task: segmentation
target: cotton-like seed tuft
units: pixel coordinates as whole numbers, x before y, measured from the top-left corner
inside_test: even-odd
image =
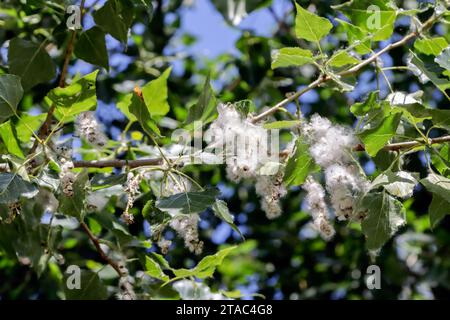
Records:
[[[107,137],[103,132],[102,127],[95,117],[95,113],[91,111],[87,111],[82,113],[76,118],[75,125],[77,136],[81,137],[90,144],[97,147],[104,147],[107,142]]]

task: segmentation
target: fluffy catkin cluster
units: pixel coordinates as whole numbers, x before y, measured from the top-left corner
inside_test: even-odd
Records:
[[[259,168],[269,160],[268,149],[267,147],[268,133],[262,126],[253,124],[239,113],[232,104],[223,105],[219,104],[217,108],[218,112],[218,118],[210,125],[210,131],[214,138],[214,147],[221,147],[225,158],[227,175],[230,180],[237,182],[244,178],[253,178],[257,176]]]
[[[199,255],[202,251],[204,243],[199,240],[198,225],[200,218],[198,214],[191,214],[189,215],[181,214],[179,209],[168,209],[167,212],[172,218],[169,224],[172,229],[183,239],[186,247],[192,252]],[[165,180],[161,182],[161,197],[168,197],[172,195],[191,191],[192,183],[185,177],[177,175],[169,175]],[[161,236],[161,233],[156,233],[154,237],[163,254],[167,254],[172,243],[172,241],[168,240]]]
[[[365,217],[354,216],[354,207],[358,195],[368,190],[369,186],[369,182],[361,172],[351,157],[351,150],[357,141],[351,129],[336,125],[334,125],[327,119],[316,114],[311,117],[310,122],[304,126],[303,133],[310,143],[310,153],[316,162],[323,168],[325,175],[326,189],[330,196],[330,200],[336,216],[338,220],[348,220],[346,219],[360,220]],[[306,184],[305,189],[308,193],[307,197],[314,197],[308,194],[313,190],[310,185]]]
[[[125,223],[130,224],[134,223],[134,219],[133,215],[129,212],[133,207],[136,196],[139,192],[139,186],[142,179],[142,178],[141,174],[137,174],[136,176],[131,172],[129,172],[127,177],[127,181],[124,190],[127,194],[127,204],[124,212],[122,215],[122,217],[125,222]]]
[[[287,193],[282,183],[282,174],[280,173],[271,176],[261,175],[259,171],[266,163],[273,161],[278,161],[278,150],[271,153],[269,138],[269,131],[265,129],[260,125],[252,123],[249,118],[243,117],[232,104],[219,104],[217,108],[218,112],[218,117],[211,125],[209,129],[214,141],[209,146],[209,148],[222,148],[226,166],[227,178],[236,183],[244,179],[256,179],[256,192],[261,198],[261,205],[268,218],[274,218],[279,216],[282,211],[280,204],[280,199]]]
[[[174,229],[180,237],[184,239],[185,246],[192,252],[196,254],[200,254],[202,253],[204,242],[199,240],[198,228],[198,224],[200,219],[196,213],[191,215],[179,215],[174,217],[170,222],[170,227]]]
[[[75,123],[76,133],[80,138],[82,138],[92,145],[97,147],[101,147],[106,146],[107,138],[103,132],[102,128],[95,116],[95,112],[89,111],[80,114],[76,119]]]
[[[329,217],[328,208],[325,201],[325,191],[321,184],[320,184],[310,176],[309,176],[303,185],[303,189],[307,192],[305,199],[307,207],[310,212],[313,219],[313,224],[316,229],[321,235],[325,240],[332,238],[335,233],[333,226],[329,223]]]
[[[283,197],[287,194],[287,190],[282,183],[283,181],[283,173],[278,173],[273,176],[258,176],[256,180],[255,188],[256,192],[261,198],[261,205],[262,209],[266,212],[266,216],[270,219],[274,219],[281,215],[282,211],[280,200]]]
[[[62,191],[65,196],[69,197],[73,197],[74,195],[73,183],[74,183],[76,177],[72,170],[74,167],[74,165],[72,161],[67,160],[63,159],[61,159],[61,171],[59,175],[60,176],[61,184]]]
[[[12,223],[19,214],[20,216],[22,208],[20,202],[14,202],[9,204],[8,205],[8,216],[5,220],[5,223],[8,224]],[[0,217],[0,221],[1,223],[1,219]]]

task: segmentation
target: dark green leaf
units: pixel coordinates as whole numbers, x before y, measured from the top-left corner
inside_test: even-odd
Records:
[[[70,197],[61,192],[59,199],[59,212],[65,215],[73,216],[79,218],[80,220],[84,217],[85,213],[86,196],[87,192],[86,188],[88,187],[88,179],[89,179],[87,171],[83,171],[78,174],[73,185],[73,196]]]
[[[105,38],[105,34],[100,27],[95,26],[90,29],[82,33],[76,43],[75,46],[74,52],[77,57],[89,63],[100,66],[108,70],[109,68],[109,60],[106,45]]]
[[[161,135],[160,131],[156,124],[153,120],[144,102],[141,97],[134,93],[132,93],[131,96],[130,104],[127,109],[135,116],[144,130],[148,135],[152,135],[154,133],[159,136]]]
[[[432,229],[435,229],[445,216],[445,215],[450,214],[450,212],[449,201],[448,201],[436,194],[433,194],[432,202],[431,203],[429,207],[429,211],[430,225]]]
[[[23,94],[23,90],[20,81],[20,77],[14,75],[6,74],[4,75],[0,75],[0,123],[1,123],[8,119],[16,113],[17,107],[22,98]]]
[[[401,202],[400,202],[385,192],[379,193],[370,193],[363,197],[355,211],[367,213],[367,218],[362,223],[362,231],[366,237],[366,244],[369,250],[377,251],[395,234],[399,227],[405,223],[405,210]]]
[[[96,11],[93,15],[95,23],[112,36],[119,41],[125,44],[127,43],[128,31],[131,25],[134,15],[133,8],[125,6],[126,1],[112,0],[108,0],[103,6],[103,7]]]
[[[0,173],[0,204],[5,204],[17,202],[21,197],[32,198],[37,195],[38,189],[34,185],[29,182],[24,180],[21,176],[13,173]]]
[[[40,83],[50,82],[56,76],[56,68],[52,60],[49,55],[45,50],[45,42],[39,45],[32,42],[17,38],[15,38],[10,41],[8,54],[9,68],[10,73],[20,76],[22,85],[25,91]]]
[[[104,300],[108,298],[108,295],[106,287],[102,282],[99,277],[97,273],[91,271],[85,270],[81,270],[81,274],[80,289],[69,289],[67,285],[68,281],[70,284],[70,275],[66,275],[64,279],[64,290],[67,300]]]
[[[214,203],[220,192],[218,189],[212,188],[204,191],[196,192],[188,192],[176,194],[165,198],[161,198],[157,203],[156,207],[160,209],[180,209],[182,213],[186,214],[199,213],[205,210]]]
[[[190,107],[188,113],[186,124],[191,124],[195,121],[201,121],[202,125],[207,124],[214,120],[217,110],[216,112],[217,101],[210,83],[210,75],[208,74],[202,91],[196,104]]]

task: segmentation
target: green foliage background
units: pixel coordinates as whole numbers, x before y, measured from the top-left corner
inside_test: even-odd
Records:
[[[423,187],[417,187],[413,198],[405,202],[407,225],[384,246],[379,256],[373,261],[368,253],[364,237],[358,224],[335,223],[337,234],[329,243],[318,237],[302,237],[310,218],[300,207],[305,193],[295,185],[283,201],[283,216],[270,222],[261,210],[252,183],[236,185],[226,181],[223,166],[187,167],[185,172],[196,178],[202,186],[221,186],[235,190],[226,201],[231,212],[246,218],[235,223],[245,231],[245,241],[235,234],[227,239],[226,244],[218,245],[210,241],[212,232],[221,222],[210,209],[201,215],[208,227],[201,230],[201,238],[205,243],[204,254],[199,257],[189,253],[179,238],[166,258],[173,268],[191,268],[204,256],[214,254],[227,245],[238,245],[219,265],[213,277],[205,280],[214,291],[223,290],[259,293],[267,298],[302,299],[347,299],[448,298],[450,291],[450,219],[446,218],[432,232],[427,211],[432,197]],[[272,38],[266,38],[245,30],[235,45],[240,57],[225,52],[216,58],[199,60],[188,54],[181,59],[162,53],[180,28],[180,11],[184,5],[182,0],[157,1],[154,7],[145,2],[134,4],[135,19],[131,22],[146,25],[143,34],[132,33],[125,54],[133,59],[124,71],[117,72],[111,66],[109,75],[103,68],[97,77],[96,90],[99,100],[116,104],[124,99],[126,94],[117,89],[127,80],[152,80],[162,75],[176,58],[183,64],[184,72],[180,75],[171,74],[168,78],[168,116],[181,122],[186,120],[188,108],[196,102],[203,91],[203,85],[207,75],[214,83],[227,70],[236,67],[237,73],[225,82],[215,94],[222,102],[233,102],[247,99],[253,101],[252,109],[262,109],[284,99],[286,94],[297,90],[299,85],[307,85],[315,79],[296,67],[271,69],[271,50],[299,45],[305,49],[309,44],[295,37],[294,22],[295,12],[291,11],[279,18],[279,24]],[[22,203],[28,215],[17,223],[18,235],[0,224],[0,299],[63,299],[64,270],[69,264],[76,264],[87,270],[97,271],[103,263],[86,236],[79,228],[59,227],[51,235],[50,243],[41,243],[42,234],[48,235],[48,225],[38,224],[43,212],[42,203],[28,199]],[[58,68],[63,65],[64,49],[70,36],[65,26],[64,1],[3,1],[0,7],[0,44],[17,37],[39,44],[46,40],[45,49],[52,52],[52,60]],[[153,197],[150,191],[135,203],[136,223],[129,227],[129,233],[120,231],[115,227],[107,228],[103,219],[117,221],[122,211],[110,202],[107,207],[108,217],[88,215],[86,221],[96,235],[119,246],[128,242],[128,236],[144,241],[142,208]],[[349,108],[353,101],[340,92],[325,87],[317,90],[320,98],[312,104],[308,115],[316,112],[337,123],[353,125],[356,120]],[[44,96],[56,86],[59,69],[49,74],[37,69],[25,78],[25,93],[18,108],[20,113],[38,106],[45,112]],[[160,288],[162,282],[154,278],[145,283],[137,282],[136,291],[146,297],[159,298],[176,298],[177,294],[168,286]],[[439,109],[449,109],[449,101],[437,93],[433,84],[422,85],[424,103]],[[127,265],[132,276],[145,265],[146,249],[124,245],[121,249],[130,258],[138,258]],[[364,279],[366,268],[374,262],[381,267],[382,290],[367,290]],[[102,53],[96,58],[98,48],[80,46],[76,47],[72,64],[86,56],[99,66],[109,67]],[[404,168],[425,178],[428,171],[420,152],[408,156]],[[410,84],[418,81],[411,72],[394,73],[392,84],[397,91],[409,91]],[[304,8],[314,4],[320,17],[333,17],[337,12],[330,7],[335,1],[297,1]],[[112,288],[117,287],[117,276],[111,268],[104,268],[100,273],[103,283]],[[389,52],[395,66],[404,65],[403,57],[410,47],[402,46]],[[38,262],[52,245],[57,259],[49,262],[46,267],[29,265],[31,261]],[[323,49],[330,52],[345,45],[342,31],[335,33],[335,43],[326,42]],[[28,72],[20,69],[30,51],[22,51],[12,58],[18,59],[17,73]],[[271,1],[247,1],[247,11],[270,5]],[[198,40],[192,35],[184,34],[181,38],[184,46],[189,47]],[[440,33],[450,42],[449,24],[440,24]],[[36,57],[42,61],[33,65],[48,71],[46,57]],[[5,61],[0,60],[0,73],[12,73]],[[17,246],[21,248],[29,259],[16,259]],[[12,153],[4,141],[0,146],[0,154]],[[225,17],[224,1],[213,1]],[[124,130],[128,122],[115,121],[113,125]],[[143,131],[137,122],[129,128],[130,132]],[[126,152],[121,157],[131,159],[140,153]],[[406,33],[405,26],[396,26],[395,33]],[[125,28],[131,24],[126,15],[121,15]],[[170,130],[160,126],[161,134],[170,137]],[[275,115],[278,120],[289,120],[282,112]],[[362,166],[370,160],[368,156],[361,153]],[[121,52],[123,48],[108,49],[110,55]],[[287,143],[291,134],[283,131],[282,139]],[[86,151],[83,159],[92,161],[93,155]],[[428,12],[418,14],[423,21],[429,16]],[[123,32],[115,30],[118,39],[123,40]],[[63,129],[66,134],[73,131],[69,124]],[[14,118],[13,126],[20,136],[20,131]],[[169,138],[160,138],[160,142],[167,143]],[[369,81],[376,81],[374,72]],[[402,7],[402,1],[396,1],[397,6]],[[32,79],[40,83],[33,87]],[[21,156],[20,147],[15,156]],[[155,111],[165,106],[157,105]],[[102,297],[112,297],[102,293]]]

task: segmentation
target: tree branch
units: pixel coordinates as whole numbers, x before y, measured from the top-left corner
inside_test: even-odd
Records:
[[[415,140],[413,141],[409,141],[389,144],[384,147],[383,150],[391,151],[395,151],[403,149],[408,149],[424,145],[424,141],[419,140]],[[429,140],[428,144],[432,145],[433,144],[439,144],[441,143],[450,142],[450,135],[446,135],[448,136],[443,136],[435,138],[429,139]],[[365,151],[365,147],[361,144],[359,144],[352,149],[355,151]]]
[[[119,275],[121,277],[125,275],[125,274],[121,269],[117,263],[108,257],[101,247],[99,241],[86,224],[86,223],[81,221],[80,224],[84,232],[86,233],[100,255],[102,259],[108,263]]]
[[[121,168],[125,167],[134,168],[146,166],[156,165],[160,165],[164,162],[162,158],[146,158],[148,159],[128,160],[107,160],[85,161],[74,161],[74,168]],[[389,144],[384,147],[383,150],[396,151],[396,150],[407,149],[420,146],[426,144],[422,141],[418,140],[410,141]],[[450,135],[429,139],[429,144],[438,144],[448,142],[450,142]],[[353,149],[353,151],[365,151],[365,147],[361,144],[357,144]],[[279,155],[286,157],[287,155],[283,152]]]
[[[119,168],[126,167],[133,168],[145,166],[159,165],[163,163],[163,158],[148,158],[150,159],[126,160],[109,160],[87,161],[74,161],[74,167],[77,168]]]
[[[408,34],[398,41],[390,44],[353,67],[347,70],[341,72],[336,75],[341,76],[346,76],[357,73],[359,71],[365,66],[371,63],[383,54],[393,49],[404,45],[410,40],[418,36],[422,32],[430,28],[437,19],[438,17],[432,15],[422,26],[419,30],[412,32]],[[256,116],[251,119],[252,123],[256,123],[260,121],[273,114],[286,105],[291,102],[297,99],[304,94],[309,91],[318,87],[322,84],[332,79],[330,76],[322,74],[318,79],[308,85],[307,87],[300,90],[293,95],[283,100],[264,112]]]

